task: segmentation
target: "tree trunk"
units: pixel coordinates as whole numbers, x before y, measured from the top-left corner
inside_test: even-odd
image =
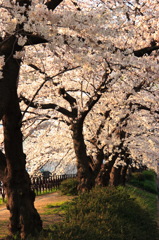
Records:
[[[6,63],[3,70],[4,81],[9,93],[7,101],[5,102],[5,106],[2,121],[3,121],[4,135],[4,143],[6,162],[6,172],[3,181],[6,192],[7,198],[7,207],[10,212],[10,221],[9,228],[11,235],[19,234],[23,240],[30,234],[33,235],[38,232],[42,229],[42,222],[39,215],[34,207],[35,194],[31,189],[31,185],[29,176],[25,169],[25,155],[23,152],[22,142],[21,123],[21,114],[17,92],[17,81],[19,73],[20,64],[19,60],[15,59],[11,56],[6,56]]]
[[[96,179],[96,185],[104,187],[104,186],[108,186],[109,184],[110,177],[110,173],[112,169],[114,163],[115,162],[111,161],[107,163],[102,165],[102,166]]]
[[[110,186],[118,186],[120,183],[120,177],[121,167],[119,166],[118,168],[114,167],[113,166],[110,174],[110,181],[109,182]]]
[[[108,166],[104,164],[102,164],[101,168],[96,178],[95,183],[97,186],[103,186],[101,187],[108,186],[109,184],[109,177],[110,179],[109,174]]]
[[[103,186],[108,186],[109,184],[110,178],[110,174],[112,170],[114,164],[118,156],[118,153],[114,153],[116,154],[113,154],[112,159],[113,160],[109,161],[102,165],[101,169],[100,170],[96,179],[96,185]]]
[[[83,131],[83,122],[82,120],[78,120],[74,123],[72,123],[72,128],[71,128],[73,133],[72,135],[74,148],[77,160],[77,176],[79,184],[78,185],[78,191],[82,193],[86,191],[89,191],[94,185],[93,177],[93,173],[91,168],[89,164],[90,160],[86,152],[86,146],[84,142]]]
[[[126,180],[127,175],[128,177],[128,173],[127,173],[129,165],[131,161],[129,157],[130,155],[129,154],[125,154],[126,161],[125,159],[125,161],[126,165],[122,167],[121,172],[121,180],[120,180],[122,185],[125,186]]]
[[[124,186],[125,186],[126,180],[126,175],[128,167],[129,166],[126,166],[122,167],[121,171],[120,184]]]

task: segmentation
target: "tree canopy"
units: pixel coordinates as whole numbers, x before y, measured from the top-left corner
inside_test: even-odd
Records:
[[[17,171],[25,172],[25,156],[23,152],[21,126],[24,137],[24,145],[28,169],[33,158],[32,170],[37,170],[45,163],[55,158],[55,171],[63,164],[65,158],[68,166],[74,166],[71,161],[76,157],[77,168],[80,173],[79,179],[83,185],[94,183],[85,180],[87,175],[93,172],[94,182],[104,162],[107,167],[107,162],[116,168],[128,164],[128,160],[135,164],[144,160],[149,160],[151,165],[156,166],[158,151],[158,75],[159,71],[158,64],[159,58],[158,54],[159,44],[158,15],[158,0],[134,0],[130,1],[116,0],[77,1],[73,0],[34,0],[0,0],[0,7],[0,119],[3,125],[4,133],[4,142],[2,136],[2,148],[4,152],[1,157],[1,169],[4,169],[6,158],[6,167],[11,174],[6,176],[5,185],[7,186],[9,179],[16,178],[19,185],[20,175],[16,175]],[[60,172],[65,171],[61,167]]]

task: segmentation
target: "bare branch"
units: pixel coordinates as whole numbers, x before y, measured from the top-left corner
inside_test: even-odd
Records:
[[[39,92],[45,84],[46,82],[54,79],[54,78],[59,76],[69,71],[75,70],[76,69],[80,67],[81,66],[76,66],[78,67],[69,68],[71,69],[66,69],[62,71],[61,71],[53,76],[51,77],[50,77],[45,74],[46,76],[45,80],[44,80],[37,90],[33,96],[31,100],[29,100],[30,104],[27,104],[27,107],[24,112],[22,116],[22,117],[21,121],[23,119],[25,114],[30,106],[30,105],[34,100],[36,96],[37,96]],[[39,72],[40,69],[34,65],[31,66],[35,69],[36,67]]]
[[[60,6],[60,3],[64,0],[47,0],[47,1],[46,5],[49,10],[54,10],[59,4]]]
[[[16,0],[16,4],[19,4],[19,6],[27,6],[27,7],[31,5],[32,1],[33,0]]]
[[[147,110],[145,111],[153,112],[159,114],[159,111],[158,110],[154,110],[152,111],[151,108],[152,107],[146,107],[148,106],[138,103],[133,103],[133,105],[136,105],[138,110]]]
[[[93,96],[87,101],[86,105],[87,109],[82,112],[82,119],[84,120],[87,115],[91,110],[94,106],[99,100],[101,97],[103,93],[107,91],[109,87],[109,83],[111,83],[113,79],[107,79],[109,78],[109,74],[110,74],[112,70],[110,68],[110,71],[106,70],[105,74],[103,76],[103,80],[101,84],[99,86],[95,91]]]
[[[159,49],[159,45],[158,45],[154,42],[156,41],[152,42],[150,47],[146,47],[138,50],[135,50],[133,51],[135,56],[137,57],[141,57],[146,54],[150,55],[152,52]]]
[[[20,95],[20,101],[22,101],[28,106],[36,109],[40,108],[41,109],[51,109],[56,110],[56,111],[61,113],[66,116],[72,118],[73,116],[72,112],[71,112],[64,108],[59,106],[56,104],[51,103],[45,104],[34,103],[31,99],[31,101],[26,98],[22,95]]]

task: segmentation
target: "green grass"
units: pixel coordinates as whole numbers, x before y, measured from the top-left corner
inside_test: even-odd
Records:
[[[133,173],[129,182],[132,185],[138,187],[147,191],[153,193],[157,194],[156,177],[156,175],[154,171],[152,170],[146,170],[142,172],[137,172]]]
[[[159,240],[159,235],[156,221],[157,209],[157,197],[156,192],[153,192],[151,186],[146,190],[144,183],[138,187],[129,184],[124,187],[111,187],[101,188],[99,187],[94,189],[88,193],[82,194],[76,197],[70,202],[57,202],[46,206],[45,214],[61,214],[65,217],[63,221],[52,225],[49,229],[42,232],[39,236],[34,239],[39,240],[82,240],[140,240]],[[139,184],[149,181],[156,187],[156,178],[153,172],[147,172],[143,174],[136,174],[135,177]],[[32,240],[33,238],[28,239]]]
[[[1,197],[0,199],[0,205],[2,205],[6,203],[6,200],[4,200],[4,203]]]
[[[144,170],[143,172],[139,172],[133,173],[130,181],[126,188],[128,192],[132,198],[135,198],[135,200],[139,205],[142,209],[146,209],[149,211],[150,215],[156,217],[157,209],[157,194],[158,194],[157,190],[156,177],[156,173],[152,170]]]
[[[65,214],[69,207],[69,202],[67,201],[62,201],[64,202],[59,202],[51,204],[48,204],[45,209],[45,213],[44,213],[45,215],[56,214],[61,214],[61,215]]]
[[[134,198],[137,203],[143,210],[146,209],[148,210],[151,215],[152,216],[156,217],[157,207],[157,198],[156,194],[151,193],[146,191],[147,190],[142,190],[141,188],[135,187],[131,185],[127,185],[126,188],[127,191],[131,198]]]
[[[66,195],[70,196],[68,195],[72,195],[74,196],[78,195],[77,186],[78,186],[78,182],[77,178],[70,178],[68,179],[67,179],[61,182],[59,190],[60,189],[62,193],[62,194]]]
[[[53,193],[59,191],[57,189],[53,189],[51,190],[47,190],[43,191],[39,192],[41,191],[35,192],[36,193],[36,197],[37,196],[45,195],[49,193]]]
[[[54,213],[60,213],[65,214],[65,221],[52,225],[46,232],[46,230],[39,234],[34,240],[54,240],[52,239],[61,240],[126,240],[158,240],[159,238],[156,224],[154,220],[156,216],[156,202],[157,200],[156,195],[131,185],[127,185],[126,187],[119,187],[97,188],[88,193],[80,195],[69,202],[57,202],[46,206],[46,212],[48,215]],[[33,240],[30,236],[29,240]]]
[[[158,236],[156,224],[154,220],[155,215],[156,203],[156,194],[147,193],[144,191],[131,186],[125,188],[121,187],[117,188],[100,188],[94,189],[89,193],[81,195],[69,204],[66,210],[66,218],[64,222],[59,224],[54,225],[51,227],[52,231],[52,237],[58,240],[68,240],[66,239],[75,240],[128,240],[126,239],[135,240],[151,240],[149,239],[157,240]],[[51,239],[50,237],[45,239]]]

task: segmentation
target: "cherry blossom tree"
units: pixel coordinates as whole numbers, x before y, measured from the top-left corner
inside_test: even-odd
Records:
[[[146,165],[152,168],[156,168],[156,161],[158,152],[157,147],[158,132],[157,129],[158,124],[156,120],[158,117],[158,99],[153,97],[154,95],[154,91],[151,92],[149,88],[147,89],[141,85],[140,88],[133,88],[138,91],[133,93],[128,90],[124,93],[125,94],[121,93],[122,98],[114,99],[113,105],[108,99],[107,104],[107,122],[101,124],[102,130],[100,128],[100,136],[96,134],[93,134],[93,141],[91,141],[91,135],[89,138],[90,143],[102,145],[103,143],[105,146],[104,151],[106,158],[101,170],[97,179],[97,184],[101,185],[105,185],[112,184],[112,185],[125,184],[126,172],[128,168],[139,168]],[[149,144],[150,141],[152,145]]]
[[[70,127],[70,129],[72,132],[72,137],[74,149],[77,161],[77,169],[79,184],[78,189],[82,192],[86,190],[91,189],[94,185],[93,181],[95,180],[94,174],[97,170],[92,171],[90,167],[90,158],[87,154],[87,152],[83,134],[84,121],[88,114],[99,100],[104,92],[112,85],[113,79],[108,77],[111,71],[110,69],[110,72],[106,72],[103,77],[97,88],[93,87],[95,88],[93,94],[89,96],[89,98],[85,103],[85,105],[83,102],[83,109],[80,109],[80,105],[78,105],[78,103],[75,97],[71,96],[65,89],[66,88],[59,88],[59,93],[63,98],[65,101],[69,103],[71,110],[71,111],[67,110],[67,109],[56,104],[48,103],[50,104],[37,104],[32,101],[30,101],[23,96],[21,96],[21,99],[29,106],[34,108],[47,109],[54,109],[59,112],[61,113],[68,118],[66,122]],[[101,162],[103,159],[101,155],[99,162],[100,160],[101,165]]]
[[[64,44],[64,48],[67,52],[62,52],[62,57],[58,45],[49,46],[56,56],[55,65],[58,61],[61,67],[61,59],[63,59],[63,67],[67,69],[71,61],[69,58],[73,50],[76,50],[75,58],[75,62],[83,65],[83,69],[88,71],[80,71],[80,74],[85,78],[87,73],[87,79],[91,77],[96,78],[93,76],[102,76],[102,70],[100,66],[97,72],[95,67],[97,64],[102,66],[103,59],[106,58],[110,64],[113,64],[113,70],[111,74],[111,78],[113,76],[114,80],[122,77],[123,81],[127,82],[129,78],[132,79],[132,70],[133,72],[133,80],[130,84],[136,89],[141,86],[136,85],[140,78],[141,85],[145,82],[148,84],[155,82],[158,70],[156,64],[157,57],[151,53],[158,49],[157,41],[157,31],[153,32],[147,31],[147,37],[146,41],[150,43],[144,41],[145,33],[139,38],[138,34],[139,26],[148,30],[148,26],[152,25],[155,26],[154,22],[149,21],[148,2],[144,3],[140,3],[132,2],[132,4],[116,3],[115,6],[110,1],[109,3],[102,1],[98,1],[98,7],[92,11],[89,11],[89,7],[93,8],[90,1],[87,6],[86,15],[82,13],[76,14],[76,17],[70,14],[70,19],[75,19],[69,22],[69,32],[67,27],[66,21],[62,20],[60,23],[62,28],[64,27],[67,28],[67,32],[63,28],[60,31],[64,38],[62,38],[60,34],[61,43]],[[104,21],[111,19],[112,21],[111,33],[109,27],[105,27],[105,22],[99,21],[97,23],[96,10],[101,14],[107,13],[107,17]],[[88,20],[91,15],[92,24],[93,28],[86,31],[83,28],[82,34],[78,27],[80,27],[77,23],[82,19],[87,28]],[[68,78],[66,79],[61,77],[62,85],[68,85]],[[53,84],[57,86],[57,92],[61,86],[55,79]],[[80,52],[74,47],[77,42],[80,47]],[[112,36],[118,33],[120,39],[116,39]],[[58,102],[58,96],[55,92],[56,88],[54,88],[54,93]],[[155,13],[156,9],[156,6],[155,3],[152,7]],[[133,31],[134,35],[132,39],[129,38]],[[136,21],[137,29],[134,26],[134,21]],[[147,18],[147,27],[144,22]],[[56,36],[54,40],[58,40],[60,39]],[[39,72],[42,74],[44,73],[41,69]],[[59,107],[54,104],[53,108]],[[97,38],[94,34],[98,32]],[[38,67],[33,66],[36,71]],[[139,20],[141,25],[137,25]],[[141,41],[135,41],[135,39],[139,39]],[[154,13],[154,19],[157,17]],[[87,51],[87,57],[84,56]],[[36,107],[41,105],[37,103]],[[120,32],[121,25],[123,28]],[[81,101],[80,106],[84,103]],[[74,78],[74,74],[70,77]],[[81,78],[81,82],[83,85],[83,81]],[[94,22],[97,25],[94,27]],[[89,46],[88,43],[88,36],[89,38]],[[83,96],[83,91],[81,91]],[[82,2],[81,5],[83,7]]]
[[[21,113],[17,91],[17,86],[23,95],[30,99],[30,104],[35,104],[35,97],[40,106],[49,102],[53,103],[55,111],[63,114],[62,121],[70,124],[73,134],[74,145],[76,152],[81,190],[92,185],[89,175],[90,167],[86,146],[83,138],[82,125],[98,101],[99,113],[105,102],[100,102],[104,92],[108,93],[113,86],[119,98],[119,89],[131,88],[136,91],[139,85],[145,86],[158,84],[158,54],[159,45],[158,33],[157,0],[151,2],[147,0],[138,1],[134,0],[129,2],[121,1],[107,1],[103,0],[89,1],[54,0],[50,1],[12,0],[0,0],[1,17],[0,62],[1,71],[0,90],[0,118],[3,122],[5,155],[1,154],[1,162],[6,162],[6,167],[3,179],[6,188],[8,201],[8,208],[11,212],[10,225],[10,230],[12,234],[19,232],[22,238],[42,228],[41,220],[33,205],[34,197],[30,187],[30,180],[25,168],[25,156],[23,152],[21,126],[23,117],[29,115],[28,108]],[[60,117],[52,114],[50,121],[55,119]],[[46,111],[45,118],[50,116]],[[82,141],[82,146],[80,146],[79,137]],[[36,109],[37,116],[40,109]],[[82,161],[86,157],[88,162]],[[81,147],[83,152],[77,150]],[[66,71],[72,69],[76,71]]]
[[[3,122],[4,138],[5,160],[3,155],[1,152],[1,161],[6,161],[5,173],[3,179],[4,186],[7,194],[7,207],[10,212],[10,225],[9,227],[11,234],[20,234],[24,240],[28,234],[33,234],[42,229],[42,222],[39,215],[34,207],[35,195],[31,189],[31,186],[29,176],[25,169],[25,155],[23,152],[22,142],[21,123],[22,118],[17,91],[20,66],[22,61],[21,58],[23,51],[24,45],[31,45],[46,42],[43,38],[34,33],[34,29],[29,29],[30,19],[28,12],[32,5],[32,1],[19,0],[15,1],[1,1],[1,16],[2,18],[1,27],[0,50],[1,62],[0,98],[0,118]],[[47,9],[53,10],[59,5],[61,1],[48,1],[45,5]],[[28,31],[24,26],[27,20]]]
[[[66,101],[71,106],[72,112],[71,112],[65,108],[53,103],[44,104],[36,103],[27,99],[23,96],[20,97],[27,105],[36,109],[43,111],[43,109],[53,109],[57,112],[60,112],[68,118],[65,122],[69,125],[72,132],[72,137],[77,163],[77,168],[79,183],[79,190],[83,191],[90,188],[96,184],[104,186],[109,184],[116,185],[120,183],[125,184],[126,172],[130,164],[137,161],[131,153],[131,148],[128,143],[131,141],[135,146],[135,140],[139,131],[141,135],[146,134],[147,127],[142,131],[136,126],[132,129],[129,123],[135,114],[141,109],[148,111],[151,114],[152,109],[154,108],[153,112],[158,114],[157,107],[158,100],[155,98],[151,100],[152,106],[144,99],[142,105],[137,96],[144,93],[146,98],[149,96],[145,93],[148,91],[151,99],[153,95],[148,84],[144,82],[134,83],[134,86],[128,86],[119,90],[116,85],[114,89],[113,89],[112,85],[109,85],[107,80],[107,85],[103,88],[103,84],[96,89],[94,95],[90,97],[85,106],[83,104],[83,111],[79,110],[76,98],[71,96],[64,88],[60,88],[59,92]],[[119,96],[114,99],[117,95],[117,91],[120,92]],[[92,107],[96,107],[94,111],[92,112]],[[115,82],[117,86],[120,83]],[[106,112],[102,112],[104,108]],[[110,77],[110,82],[113,82]],[[100,104],[103,109],[100,109]],[[140,159],[138,157],[137,163]],[[105,164],[102,163],[104,159]],[[134,134],[131,133],[133,130]],[[121,85],[122,80],[120,82]]]

